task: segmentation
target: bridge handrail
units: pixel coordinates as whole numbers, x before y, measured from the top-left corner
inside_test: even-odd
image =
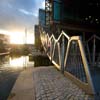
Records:
[[[41,37],[40,35],[43,46],[44,47],[47,54],[50,59],[55,65],[59,70],[60,70],[79,86],[88,93],[91,94],[96,94],[98,91],[95,90],[95,86],[93,82],[93,78],[90,71],[90,67],[86,57],[86,54],[85,49],[83,45],[83,41],[82,41],[80,36],[75,36],[69,37],[63,30],[57,39],[55,37],[53,33],[50,37],[48,33],[47,35],[45,31],[44,33],[40,28],[41,34],[43,33],[45,38],[46,38],[46,39],[42,40],[42,36],[43,36],[42,34]],[[43,45],[48,41],[50,42],[50,47],[48,51],[48,45]],[[89,42],[92,38],[93,37],[86,41]],[[96,38],[100,40],[100,39],[97,35]],[[43,40],[45,42],[43,43]],[[45,41],[44,40],[45,40],[47,41]]]

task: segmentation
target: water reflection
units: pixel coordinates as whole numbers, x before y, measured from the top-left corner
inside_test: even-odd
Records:
[[[29,56],[24,56],[16,57],[6,56],[4,57],[0,57],[0,67],[4,67],[17,68],[24,68],[32,66],[34,66],[34,61],[29,61]]]
[[[34,61],[31,61],[30,63],[29,58],[28,56],[18,56],[18,57],[7,55],[9,56],[0,56],[0,100],[7,100],[8,95],[9,97],[9,93],[10,93],[13,86],[17,78],[21,71],[23,71],[25,68],[33,66],[31,67],[34,67]]]
[[[10,56],[10,62],[9,60],[11,67],[16,67],[14,68],[21,67],[27,67],[27,64],[29,60],[27,55],[27,57],[23,56],[22,56],[18,58],[11,58]]]

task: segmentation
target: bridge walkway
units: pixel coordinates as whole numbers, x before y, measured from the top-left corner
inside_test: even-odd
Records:
[[[30,68],[32,67],[26,69],[22,72],[21,73],[17,79],[14,86],[13,87],[13,88],[8,98],[8,100],[94,100],[92,96],[88,95],[83,91],[76,85],[70,80],[66,77],[59,71],[53,66],[43,66],[45,67],[41,66],[43,67],[39,67],[33,68],[35,67]]]

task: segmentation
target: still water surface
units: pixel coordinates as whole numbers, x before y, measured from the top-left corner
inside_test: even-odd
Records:
[[[7,100],[8,97],[10,92],[11,92],[11,90],[15,82],[21,71],[25,70],[27,67],[34,67],[34,61],[29,61],[29,56],[21,56],[17,57],[5,56],[0,56],[0,100]]]
[[[23,56],[15,57],[7,56],[3,56],[1,57],[0,58],[0,68],[6,68],[4,67],[15,68],[19,68],[30,67],[34,66],[34,61],[29,61],[29,56]]]

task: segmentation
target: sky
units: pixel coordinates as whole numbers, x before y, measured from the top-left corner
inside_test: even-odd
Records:
[[[0,33],[6,33],[10,34],[12,37],[14,34],[14,33],[20,35],[18,34],[24,33],[26,27],[29,35],[30,33],[32,36],[32,34],[34,30],[34,28],[33,30],[35,24],[38,24],[38,12],[39,8],[44,8],[45,4],[44,1],[46,0],[0,0]],[[31,30],[31,34],[30,32]],[[13,35],[11,35],[12,33]]]

